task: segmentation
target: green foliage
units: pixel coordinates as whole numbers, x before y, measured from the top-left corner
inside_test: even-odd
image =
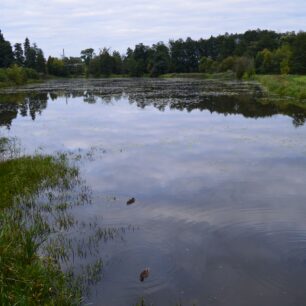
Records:
[[[296,35],[296,36],[294,41],[292,45],[292,71],[293,73],[302,74],[306,74],[306,32],[301,32]]]
[[[0,86],[2,82],[2,84],[7,84],[9,80],[7,74],[6,69],[0,68]]]
[[[112,57],[109,52],[109,49],[105,48],[102,49],[99,55],[100,68],[100,72],[103,76],[107,76],[108,77],[113,71],[113,61]]]
[[[115,74],[122,74],[123,72],[123,63],[122,58],[119,52],[118,51],[114,51],[112,55],[113,67],[113,71],[111,71]]]
[[[257,53],[255,60],[256,72],[262,74],[272,73],[279,74],[279,73],[284,74],[288,74],[290,70],[290,65],[292,57],[292,51],[290,45],[285,44],[272,52],[267,49],[265,49]]]
[[[94,56],[89,62],[88,67],[88,74],[93,76],[96,77],[102,76],[107,77],[111,75],[112,74],[121,74],[123,71],[123,65],[121,56],[119,52],[115,51],[111,54],[110,53],[109,49],[105,48],[103,48],[100,52],[98,56]]]
[[[29,68],[23,68],[23,70],[24,70],[28,80],[38,80],[40,78],[38,72],[36,70]]]
[[[26,83],[27,81],[32,80],[38,80],[39,76],[37,72],[33,69],[20,67],[15,64],[11,67],[6,69],[0,69],[0,86],[18,85],[22,85]]]
[[[80,57],[65,57],[63,60],[65,68],[66,71],[69,76],[79,76],[84,74],[85,70],[85,64]]]
[[[152,69],[152,62],[151,58],[154,52],[150,47],[146,46],[141,43],[135,46],[134,50],[128,48],[126,55],[123,60],[123,71],[133,77],[140,77],[151,72],[148,70]]]
[[[257,53],[256,58],[256,63],[257,71],[258,73],[262,73],[264,74],[275,70],[273,66],[273,55],[271,51],[267,49],[265,49]]]
[[[87,66],[88,66],[90,62],[94,56],[94,49],[90,48],[86,49],[81,51],[81,58]]]
[[[4,68],[8,67],[13,63],[14,59],[13,51],[11,46],[10,42],[5,40],[3,35],[2,34],[0,29],[0,68]]]
[[[100,61],[99,57],[94,57],[89,63],[88,72],[91,76],[92,75],[96,77],[99,77],[101,74],[101,70]]]
[[[220,62],[218,61],[214,61],[212,58],[202,57],[200,61],[199,68],[200,72],[211,74],[215,74],[227,72],[231,72],[235,73],[236,78],[240,79],[244,78],[248,78],[255,73],[254,62],[252,58],[246,57],[235,57],[229,56]]]
[[[235,57],[231,56],[228,57],[222,60],[219,66],[219,71],[221,72],[225,72],[231,70],[235,69],[234,68],[235,62]]]
[[[63,77],[68,76],[68,72],[65,66],[65,64],[63,60],[49,56],[48,60],[47,61],[47,69],[49,74],[57,76],[61,76]]]
[[[276,61],[279,68],[278,71],[278,73],[284,74],[288,74],[290,71],[290,66],[292,59],[292,49],[287,43],[276,50],[274,51],[275,61]]]
[[[35,62],[35,66],[30,68],[32,68],[35,69],[37,72],[42,73],[44,74],[46,71],[46,61],[44,57],[43,51],[41,49],[37,48],[36,50],[35,48],[36,55]]]
[[[24,57],[24,53],[22,48],[22,44],[20,43],[16,43],[14,46],[14,53],[15,63],[19,66],[23,66],[24,64],[25,59]]]
[[[122,56],[116,50],[111,54],[109,50],[105,48],[96,56],[93,48],[83,49],[79,58],[65,58],[61,59],[49,57],[47,65],[48,74],[65,77],[77,75],[96,76],[106,76],[124,74],[134,77],[140,77],[144,75],[157,76],[167,73],[213,73],[237,70],[243,66],[242,62],[247,58],[254,60],[256,73],[263,74],[287,74],[291,73],[306,74],[306,32],[294,33],[296,32],[278,33],[272,31],[256,29],[247,31],[241,34],[226,34],[206,39],[194,40],[190,38],[174,40],[170,40],[168,44],[161,42],[148,47],[142,43],[137,44],[134,49],[128,48],[126,54]],[[23,51],[21,44],[15,44],[14,54],[9,42],[5,40],[0,31],[0,67],[8,67],[14,63],[26,67],[31,68],[42,74],[46,73],[46,62],[42,51],[35,44],[31,45],[30,40],[26,38]],[[246,75],[252,74],[251,69],[247,70]]]
[[[171,55],[171,66],[173,71],[178,72],[198,72],[198,69],[200,58],[204,56],[213,58],[212,54],[203,54],[201,44],[200,46],[200,41],[196,41],[191,39],[192,38],[187,38],[185,41],[181,39],[175,41],[171,39],[169,43],[170,48],[169,52]]]
[[[152,53],[149,60],[148,69],[151,77],[156,77],[160,75],[168,72],[170,68],[170,56],[168,47],[166,46],[161,42],[152,46]]]
[[[24,51],[21,43],[15,43],[13,52],[10,42],[6,41],[0,30],[0,68],[8,68],[14,64],[18,65],[20,67],[35,69],[38,73],[46,73],[45,60],[42,50],[38,48],[36,44],[31,45],[28,38],[25,39],[24,46]],[[19,78],[14,77],[14,82],[17,81],[16,84],[22,83]]]
[[[244,57],[240,57],[236,59],[234,66],[234,70],[237,79],[248,78],[254,74],[255,72],[254,64],[254,60],[252,58]]]
[[[13,84],[20,85],[25,84],[27,80],[27,75],[25,71],[26,70],[21,67],[16,66],[18,65],[13,65],[12,67],[7,69],[6,72],[9,82],[10,80]]]
[[[204,56],[204,57],[201,58],[199,66],[199,71],[203,73],[210,73],[214,72],[213,69],[213,65],[214,61],[210,58]]]
[[[32,68],[41,73],[45,73],[46,71],[46,61],[44,57],[43,51],[40,48],[36,47],[38,46],[34,43],[32,47],[28,38],[26,38],[24,45],[24,66],[28,68]]]

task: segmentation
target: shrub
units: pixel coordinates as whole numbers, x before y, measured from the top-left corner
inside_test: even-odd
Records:
[[[13,65],[11,68],[7,68],[6,73],[9,81],[10,81],[16,84],[17,85],[25,84],[27,80],[27,75],[25,71],[22,67],[18,67],[17,65]]]
[[[39,75],[37,71],[33,69],[29,68],[23,68],[25,72],[28,79],[32,79],[35,80],[39,79]]]
[[[8,80],[7,73],[6,75],[6,70],[4,69],[0,69],[0,82],[7,82]]]
[[[235,58],[232,56],[230,56],[222,60],[222,62],[220,64],[219,68],[220,72],[225,72],[230,70],[234,70],[233,69],[235,62]]]
[[[250,58],[246,57],[238,57],[235,62],[234,66],[234,70],[237,79],[248,78],[255,73],[254,62],[254,60]]]
[[[207,57],[202,57],[200,60],[199,67],[199,71],[204,73],[208,73],[215,72],[211,70],[213,70],[213,66],[214,62],[211,58]]]

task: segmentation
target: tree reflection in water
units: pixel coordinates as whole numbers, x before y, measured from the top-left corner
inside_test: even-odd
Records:
[[[129,103],[134,104],[141,108],[152,106],[163,112],[166,108],[190,112],[195,110],[215,112],[226,115],[233,114],[239,114],[249,118],[258,118],[269,117],[279,114],[293,117],[293,123],[295,127],[301,126],[305,123],[306,113],[306,107],[301,103],[292,100],[281,100],[274,97],[269,99],[256,83],[236,82],[203,81],[195,80],[148,80],[144,79],[134,80],[129,79],[105,80],[76,81],[51,82],[48,86],[43,84],[26,90],[19,89],[18,93],[9,90],[5,93],[0,94],[0,126],[10,127],[13,121],[17,116],[19,112],[21,116],[30,116],[33,120],[47,108],[48,101],[54,101],[59,97],[83,97],[84,103],[109,103],[124,98],[128,98]],[[73,82],[75,86],[71,86]]]

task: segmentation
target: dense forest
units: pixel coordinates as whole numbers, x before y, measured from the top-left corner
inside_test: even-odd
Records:
[[[155,77],[167,73],[193,73],[197,72],[210,73],[233,71],[238,78],[256,73],[261,74],[306,74],[306,32],[296,32],[278,33],[272,30],[248,30],[243,34],[226,34],[204,39],[194,40],[190,38],[185,39],[171,40],[167,43],[159,42],[148,47],[142,43],[137,44],[134,48],[128,48],[125,54],[105,48],[101,49],[97,52],[91,48],[84,49],[80,53],[80,57],[66,57],[58,58],[49,56],[46,60],[43,52],[35,43],[31,44],[27,37],[23,43],[16,43],[13,47],[10,42],[6,40],[0,30],[0,68],[9,68],[0,70],[0,83],[5,78],[9,77],[13,78],[22,72],[24,78],[35,78],[45,74],[64,77],[85,75],[92,76],[128,75],[134,77],[139,77],[144,75]]]

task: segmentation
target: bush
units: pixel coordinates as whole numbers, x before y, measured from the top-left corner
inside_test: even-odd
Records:
[[[25,72],[28,79],[32,79],[35,80],[39,79],[39,75],[37,71],[33,69],[29,68],[23,68]]]
[[[211,58],[207,57],[202,57],[200,60],[199,67],[199,71],[205,73],[211,73],[216,71],[213,71],[215,67],[212,66],[214,66],[214,62]]]
[[[57,76],[63,77],[68,76],[68,71],[63,60],[57,58],[51,57],[49,57],[47,63],[48,73],[52,75]]]
[[[221,64],[220,62],[219,71],[221,72],[225,72],[230,70],[234,70],[233,69],[235,62],[235,58],[232,56],[230,56],[222,60]]]
[[[254,60],[250,58],[246,57],[238,57],[235,62],[234,66],[234,70],[237,79],[248,78],[255,73],[254,62]]]
[[[0,82],[8,82],[8,78],[6,72],[6,70],[4,69],[0,69]]]
[[[0,85],[4,86],[15,85],[20,85],[24,84],[29,80],[37,80],[40,78],[39,75],[34,69],[21,67],[16,65],[11,66],[13,67],[2,69],[0,69]]]
[[[26,70],[21,67],[16,66],[18,65],[14,65],[10,68],[7,68],[6,73],[9,80],[10,81],[17,85],[21,85],[26,83],[27,79],[27,75],[25,71]]]

